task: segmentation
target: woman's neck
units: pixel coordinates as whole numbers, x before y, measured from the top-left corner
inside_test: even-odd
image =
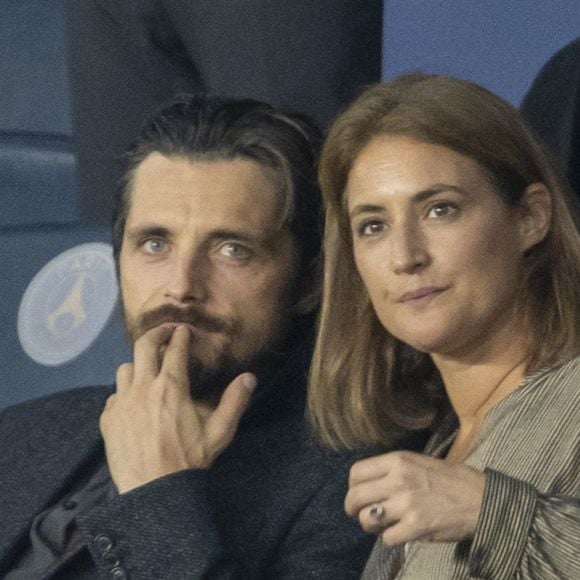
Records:
[[[494,363],[478,365],[463,369],[459,368],[442,373],[450,402],[460,421],[460,425],[478,422],[484,418],[491,409],[520,385],[524,377],[526,361],[525,357],[509,364]]]
[[[504,335],[503,340],[496,340],[491,344],[481,345],[477,352],[464,353],[461,357],[456,356],[432,355],[433,360],[442,376],[450,402],[459,419],[462,428],[471,425],[479,424],[491,409],[521,384],[525,374],[528,349],[520,331]]]

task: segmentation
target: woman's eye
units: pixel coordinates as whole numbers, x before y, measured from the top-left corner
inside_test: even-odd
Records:
[[[152,254],[156,254],[163,253],[167,248],[167,243],[165,240],[158,238],[150,238],[143,242],[142,246],[147,253]]]
[[[224,256],[235,260],[242,261],[246,260],[250,258],[252,254],[250,250],[246,247],[240,244],[236,243],[229,242],[221,246],[220,250],[220,254]]]
[[[454,205],[447,203],[437,203],[429,209],[427,217],[432,218],[440,218],[449,216],[454,214],[458,210]]]
[[[370,236],[381,233],[385,229],[385,225],[383,222],[376,220],[363,222],[358,228],[358,232],[359,236],[364,237]]]

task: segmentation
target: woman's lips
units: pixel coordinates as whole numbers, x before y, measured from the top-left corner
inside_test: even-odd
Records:
[[[412,304],[414,303],[425,302],[433,298],[441,293],[446,290],[446,288],[438,287],[425,287],[419,289],[407,292],[401,295],[397,300],[397,302],[402,303],[408,303]]]

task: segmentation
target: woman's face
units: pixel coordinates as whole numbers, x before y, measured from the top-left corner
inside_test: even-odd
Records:
[[[450,355],[468,354],[473,347],[495,338],[517,330],[520,321],[516,315],[523,252],[532,245],[520,210],[510,207],[499,198],[485,171],[477,162],[445,147],[426,143],[404,136],[380,136],[372,140],[361,152],[350,173],[346,191],[356,265],[381,323],[391,334],[419,350],[433,354]]]

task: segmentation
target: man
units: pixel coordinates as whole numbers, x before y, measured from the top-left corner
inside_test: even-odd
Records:
[[[342,512],[348,461],[317,448],[303,426],[303,397],[316,293],[316,257],[319,247],[319,199],[314,170],[320,135],[302,118],[282,114],[259,102],[182,97],[161,111],[147,124],[128,155],[124,181],[117,197],[113,237],[128,335],[134,346],[134,361],[118,368],[116,392],[106,388],[77,389],[4,411],[0,416],[0,514],[0,575],[6,580],[44,578],[180,579],[243,578],[359,578],[372,538],[363,536]]]

